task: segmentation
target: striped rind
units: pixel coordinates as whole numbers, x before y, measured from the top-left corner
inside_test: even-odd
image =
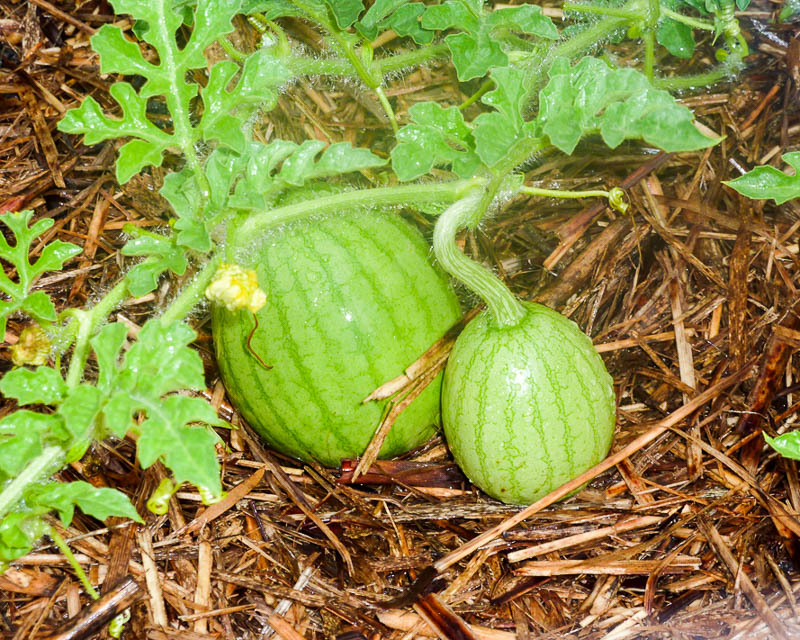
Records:
[[[615,424],[615,400],[611,378],[589,338],[571,321],[554,311],[538,304],[526,304],[527,311],[520,324],[509,328],[496,326],[488,312],[483,312],[470,323],[458,338],[447,364],[442,393],[442,418],[445,437],[457,463],[474,484],[490,495],[506,503],[528,504],[547,494],[602,460],[610,450]]]
[[[247,349],[247,338],[254,325],[249,311],[231,312],[217,305],[212,315],[214,342],[223,380],[234,405],[273,448],[295,457],[337,467],[341,459],[361,455],[382,418],[384,403],[361,404],[362,399],[383,383],[399,375],[461,317],[458,301],[446,277],[429,262],[430,248],[418,231],[398,216],[387,212],[355,212],[289,225],[260,238],[239,262],[257,271],[260,285],[268,294],[267,305],[257,313],[259,325],[251,341],[252,348],[271,369],[265,369]],[[438,422],[441,378],[437,379],[403,412],[391,430],[380,453],[384,458],[406,452],[432,436]]]

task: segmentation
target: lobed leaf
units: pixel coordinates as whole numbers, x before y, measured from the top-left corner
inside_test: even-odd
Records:
[[[432,102],[414,104],[409,110],[412,123],[401,128],[397,136],[398,143],[391,153],[393,169],[401,181],[409,181],[426,174],[435,166],[451,165],[454,173],[465,178],[472,176],[480,164],[480,159],[474,150],[474,142],[470,128],[466,124],[460,110],[454,106],[446,109]]]
[[[794,175],[789,175],[771,166],[759,166],[742,176],[724,183],[743,195],[752,199],[773,199],[776,204],[782,204],[790,200],[800,197],[800,152],[792,152],[782,155],[782,160],[788,164],[794,171]]]
[[[168,237],[162,238],[148,234],[135,237],[126,243],[122,250],[122,254],[128,256],[147,256],[147,259],[131,268],[126,275],[127,287],[132,296],[139,297],[156,289],[159,277],[168,270],[178,275],[183,275],[188,265],[188,260],[182,247],[177,246],[176,238]]]
[[[325,0],[325,4],[329,7],[335,18],[336,22],[340,29],[345,29],[349,27],[357,20],[359,15],[364,11],[364,5],[362,0]]]
[[[302,185],[313,180],[385,165],[386,161],[365,149],[355,148],[349,143],[336,143],[327,147],[322,141],[308,140],[301,145],[281,140],[276,140],[268,144],[251,143],[246,156],[246,166],[243,179],[237,183],[233,194],[227,203],[229,207],[242,210],[263,211],[269,207],[271,198],[289,187]]]
[[[0,291],[7,296],[8,300],[0,300],[0,336],[4,336],[7,318],[14,312],[22,310],[39,323],[56,322],[56,309],[45,292],[29,292],[34,280],[45,272],[61,269],[68,260],[83,250],[78,246],[58,240],[52,241],[45,246],[37,260],[31,264],[28,258],[33,241],[54,225],[53,220],[49,218],[43,218],[28,226],[33,216],[33,211],[27,210],[21,212],[0,214],[0,220],[13,234],[15,241],[12,246],[0,233],[0,258],[11,264],[17,272],[17,282],[13,281],[5,271],[0,272]]]
[[[693,115],[689,109],[678,104],[668,92],[655,89],[644,75],[632,69],[611,69],[602,60],[586,57],[572,68],[565,58],[556,59],[549,73],[550,79],[547,85],[540,93],[540,110],[536,121],[553,145],[570,155],[583,135],[599,134],[610,148],[614,148],[627,139],[641,139],[666,151],[687,151],[708,147],[719,141],[702,135],[693,124]]]
[[[429,6],[422,16],[421,25],[424,29],[441,31],[452,28],[463,32],[449,35],[444,39],[451,52],[452,60],[461,81],[484,76],[493,67],[505,67],[508,63],[508,58],[502,46],[510,34],[524,34],[552,40],[558,39],[558,31],[550,18],[543,15],[540,7],[533,5],[500,9],[490,12],[484,12],[481,0],[448,0],[442,4]]]
[[[69,526],[73,518],[75,506],[79,507],[84,513],[102,521],[111,516],[127,518],[140,523],[144,522],[126,495],[117,490],[109,488],[97,488],[83,480],[66,483],[55,482],[44,485],[30,487],[25,493],[26,502],[35,510],[46,512],[53,510],[57,511],[64,526]]]

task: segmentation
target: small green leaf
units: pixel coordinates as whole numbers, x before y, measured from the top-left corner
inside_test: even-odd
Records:
[[[100,390],[107,394],[114,390],[114,381],[118,373],[118,363],[121,351],[128,333],[127,327],[122,322],[116,322],[104,326],[90,341],[98,363],[99,371],[97,386]]]
[[[73,442],[89,442],[93,434],[95,419],[100,408],[103,394],[97,387],[86,384],[71,389],[59,408],[57,413],[63,418],[65,426],[73,437]]]
[[[673,55],[679,58],[687,59],[691,58],[694,52],[695,43],[692,29],[686,25],[669,18],[662,20],[656,33],[657,41],[669,51]]]
[[[426,174],[435,166],[452,165],[452,170],[461,177],[466,178],[472,176],[480,163],[480,159],[474,151],[474,142],[469,128],[465,123],[462,113],[455,107],[444,108],[432,102],[414,104],[408,111],[413,122],[399,130],[397,137],[398,144],[392,151],[392,165],[400,181],[409,181]]]
[[[505,67],[508,63],[508,58],[502,46],[514,41],[510,36],[520,33],[555,40],[558,36],[557,29],[550,19],[542,14],[538,6],[528,5],[484,12],[481,0],[448,0],[441,5],[429,6],[423,15],[421,23],[424,29],[433,30],[457,29],[463,33],[449,35],[444,39],[451,52],[452,60],[461,81],[484,76],[493,67]]]
[[[541,7],[531,4],[526,4],[522,6],[498,9],[491,12],[486,18],[486,24],[490,30],[503,27],[511,30],[552,40],[559,39],[558,31],[551,19],[543,14]]]
[[[351,26],[357,20],[359,15],[364,11],[364,6],[362,0],[324,0],[333,14],[340,29],[345,29]]]
[[[16,476],[28,465],[29,461],[39,455],[43,449],[43,443],[47,440],[60,440],[62,436],[66,436],[58,418],[51,414],[38,413],[27,410],[17,410],[4,417],[0,422],[0,480]]]
[[[269,110],[273,108],[277,99],[275,88],[288,81],[290,77],[289,71],[281,61],[270,54],[267,49],[261,49],[247,57],[241,70],[233,61],[223,61],[216,64],[211,68],[208,82],[201,94],[205,109],[198,129],[205,141],[216,140],[241,154],[245,148],[244,124],[255,108]],[[228,91],[231,80],[239,73],[237,83]]]
[[[67,387],[60,373],[52,367],[39,366],[35,369],[17,368],[7,373],[0,381],[0,390],[5,396],[15,398],[20,405],[38,404],[51,405],[59,404],[64,398],[67,392]]]
[[[143,524],[143,521],[126,495],[115,489],[107,488],[97,488],[86,482],[80,481],[65,483],[59,483],[55,482],[40,486],[31,487],[26,493],[26,501],[34,507],[38,507],[48,510],[56,510],[64,526],[69,526],[72,520],[76,506],[80,508],[84,513],[102,521],[111,516],[127,518]]]
[[[800,460],[800,431],[791,431],[773,439],[765,433],[763,434],[766,441],[770,446],[783,456],[795,460]]]
[[[122,250],[122,254],[128,256],[147,256],[146,260],[133,267],[126,276],[129,290],[132,296],[139,297],[156,289],[158,284],[158,279],[165,271],[169,270],[178,275],[182,275],[189,264],[183,248],[176,246],[175,238],[159,237],[147,234],[138,236],[128,241]]]
[[[742,176],[724,183],[748,198],[761,200],[768,199],[773,199],[776,204],[782,204],[790,200],[800,197],[800,152],[791,152],[782,155],[782,160],[788,164],[794,171],[794,175],[789,175],[771,166],[759,166]]]
[[[30,513],[9,513],[0,522],[0,560],[8,562],[27,554],[32,550],[34,541],[39,537],[31,531],[30,521],[34,519]]]
[[[9,299],[0,301],[0,336],[4,335],[7,318],[16,311],[23,310],[39,322],[55,322],[55,308],[47,295],[43,292],[29,293],[33,280],[45,272],[61,269],[66,261],[81,252],[81,248],[75,245],[56,240],[46,245],[38,259],[32,264],[28,258],[33,241],[53,225],[53,219],[43,218],[28,226],[34,214],[31,210],[21,212],[0,214],[0,220],[13,234],[15,241],[13,245],[9,244],[4,235],[0,233],[0,258],[11,264],[17,271],[17,282],[11,280],[5,271],[0,272],[0,291]]]

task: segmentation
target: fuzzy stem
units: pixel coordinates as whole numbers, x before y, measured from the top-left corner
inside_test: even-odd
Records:
[[[689,89],[711,85],[724,79],[731,76],[734,71],[730,64],[726,64],[708,72],[694,75],[680,76],[668,78],[653,78],[653,85],[658,88],[671,91]]]
[[[447,271],[479,295],[486,303],[498,326],[509,327],[517,325],[525,313],[524,307],[501,281],[489,270],[466,256],[456,245],[456,236],[459,230],[475,217],[475,209],[481,205],[482,194],[473,194],[454,203],[441,215],[435,226],[433,241],[434,251],[438,261]]]
[[[337,57],[316,59],[300,56],[292,56],[281,60],[295,75],[326,75],[349,76],[357,75],[355,71],[348,60]],[[450,52],[445,44],[437,44],[408,52],[377,59],[373,61],[372,66],[378,73],[382,75],[426,63],[432,60],[446,56]]]
[[[682,23],[695,29],[710,31],[716,30],[713,24],[705,20],[693,18],[672,10],[662,5],[660,9],[661,14],[672,19],[674,21]]]
[[[75,319],[78,324],[73,351],[66,379],[66,383],[69,388],[75,388],[80,384],[87,359],[89,351],[89,341],[91,337],[94,326],[92,319],[93,313],[79,310],[75,312]]]
[[[436,202],[454,202],[485,181],[473,178],[437,184],[414,184],[401,186],[356,190],[310,200],[275,209],[246,219],[232,234],[233,244],[243,245],[269,228],[311,216],[362,206],[375,207],[398,205],[428,204]]]
[[[64,450],[58,446],[48,446],[38,456],[26,464],[25,468],[12,480],[5,486],[0,494],[0,522],[7,515],[22,498],[26,488],[43,481],[62,466],[65,456]]]
[[[61,552],[66,558],[68,562],[87,592],[93,600],[98,600],[100,595],[91,583],[66,542],[53,526],[48,525],[45,533],[50,537]]]
[[[397,135],[399,128],[394,112],[381,86],[375,87],[375,92],[390,122],[394,134]]]
[[[191,282],[171,303],[162,315],[160,319],[161,325],[165,327],[184,318],[202,298],[206,287],[212,279],[220,262],[215,255],[194,277]]]

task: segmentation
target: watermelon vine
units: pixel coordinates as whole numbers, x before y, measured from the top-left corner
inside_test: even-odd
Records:
[[[26,212],[3,214],[0,220],[16,241],[0,240],[0,256],[14,267],[17,277],[0,276],[0,329],[13,313],[31,322],[14,351],[15,368],[0,379],[0,391],[20,407],[0,420],[0,569],[31,550],[42,535],[55,535],[44,519],[53,511],[68,525],[76,507],[99,520],[112,515],[142,520],[127,497],[119,491],[53,478],[64,466],[81,458],[96,439],[134,437],[142,468],[162,461],[172,475],[149,504],[158,511],[183,482],[196,485],[208,503],[222,496],[215,427],[227,426],[203,399],[182,392],[206,388],[201,359],[190,346],[197,335],[186,320],[210,292],[221,371],[249,358],[243,340],[277,369],[282,357],[296,374],[292,383],[312,389],[309,403],[277,397],[271,423],[288,423],[311,407],[330,409],[306,336],[295,335],[297,304],[308,304],[307,326],[322,327],[333,311],[314,316],[312,288],[303,288],[305,300],[289,300],[281,287],[314,271],[335,282],[326,258],[352,270],[375,295],[371,304],[358,292],[330,291],[331,298],[363,300],[363,326],[348,338],[343,328],[323,335],[339,358],[359,341],[377,354],[392,350],[394,360],[363,375],[368,387],[398,374],[458,317],[457,301],[417,235],[386,208],[409,207],[438,215],[434,243],[438,263],[488,301],[491,329],[513,331],[549,314],[519,302],[493,274],[464,257],[453,243],[460,228],[476,226],[501,200],[526,190],[519,168],[547,148],[571,154],[584,136],[599,136],[611,149],[630,139],[672,151],[699,149],[716,143],[695,129],[691,112],[678,104],[665,88],[717,81],[738,69],[746,52],[730,0],[668,2],[632,0],[615,9],[599,4],[564,5],[572,25],[562,30],[534,4],[493,9],[479,0],[446,0],[432,3],[346,0],[197,0],[176,11],[171,0],[110,0],[116,12],[132,18],[132,34],[106,24],[91,38],[103,74],[117,74],[109,93],[119,107],[112,117],[91,96],[65,114],[59,130],[81,136],[86,145],[123,138],[115,166],[120,184],[179,153],[160,190],[173,209],[159,234],[129,226],[122,254],[132,259],[123,277],[97,301],[84,308],[57,309],[47,295],[30,287],[40,274],[61,269],[81,248],[59,241],[49,243],[33,264],[27,259],[33,243],[53,222]],[[276,104],[280,90],[297,79],[322,77],[358,82],[374,93],[395,133],[390,152],[310,140],[299,143],[255,135],[254,128]],[[448,60],[460,81],[481,80],[483,84],[461,107],[425,102],[410,107],[407,120],[399,122],[384,88],[388,76],[435,60]],[[271,427],[260,426],[270,442],[296,456],[332,463],[365,447],[381,411],[370,407],[357,418],[361,431],[355,436],[348,426],[325,437],[342,443],[319,453],[310,441],[293,447]],[[653,64],[656,44],[681,57],[693,47],[695,30],[717,32],[721,64],[689,78],[661,78]],[[143,296],[174,275],[188,282],[134,338],[112,314],[126,298]],[[609,383],[574,328],[561,326],[575,344],[568,369],[583,357],[598,389],[588,391],[602,432],[591,455],[603,455],[608,445]],[[409,449],[430,434],[438,412],[434,386],[397,432],[387,440],[387,455]],[[644,41],[644,72],[616,66],[587,54],[609,38],[626,34]],[[295,46],[280,25],[286,16],[307,21],[323,33],[327,55],[315,59]],[[415,309],[413,339],[388,348],[377,331],[402,320],[382,311],[400,303]],[[414,262],[403,267],[417,289],[410,294],[384,264],[391,258],[393,240],[416,246]],[[261,46],[254,52],[239,51],[228,37],[240,12],[261,32]],[[387,29],[406,39],[411,51],[382,57],[370,43]],[[299,188],[334,183],[356,186],[291,202],[286,196]],[[248,285],[250,276],[214,280],[222,264],[258,273],[257,287]],[[318,257],[291,233],[317,227]],[[288,330],[287,353],[278,353],[269,335],[279,324]],[[256,424],[262,419],[243,392],[232,390],[245,415]],[[397,299],[380,298],[378,277],[388,274]],[[152,105],[161,104],[170,116],[166,126],[149,118]],[[514,488],[512,500],[529,500],[535,494]],[[381,186],[365,187],[358,174],[370,175]],[[477,117],[464,117],[468,105],[480,106]],[[265,329],[252,333],[254,312]],[[582,21],[585,13],[600,14],[592,23]],[[337,373],[334,365],[322,362],[322,371]],[[220,281],[238,288],[220,292]],[[565,465],[571,474],[584,462]],[[213,64],[206,53],[218,45]]]

